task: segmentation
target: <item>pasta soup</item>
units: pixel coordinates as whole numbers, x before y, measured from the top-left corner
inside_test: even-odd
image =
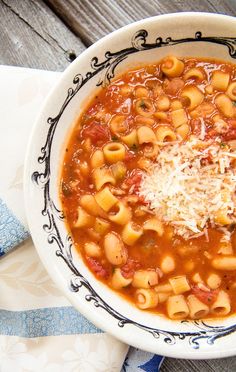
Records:
[[[78,120],[66,148],[61,177],[61,198],[67,224],[75,244],[85,263],[97,278],[136,304],[137,308],[151,310],[174,319],[217,317],[226,316],[236,311],[236,234],[235,225],[236,107],[236,77],[234,65],[218,61],[168,56],[158,63],[144,66],[128,71],[101,90],[91,101]]]

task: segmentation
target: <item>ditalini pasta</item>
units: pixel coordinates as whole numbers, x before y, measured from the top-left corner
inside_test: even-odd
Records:
[[[135,68],[114,79],[107,88],[102,88],[91,100],[78,119],[66,148],[60,180],[60,194],[67,225],[75,245],[86,265],[97,278],[130,301],[139,309],[163,314],[173,320],[192,319],[227,316],[236,312],[236,194],[236,69],[232,64],[211,60],[167,56],[158,63]]]

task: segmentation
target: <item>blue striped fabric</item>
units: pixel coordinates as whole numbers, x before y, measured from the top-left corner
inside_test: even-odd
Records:
[[[85,318],[76,310],[72,307],[53,307],[22,311],[16,311],[0,310],[0,334],[8,336],[16,336],[28,338],[78,334],[92,334],[101,333],[102,331],[98,329]],[[136,372],[140,371],[153,372],[157,372],[163,360],[163,357],[156,355],[131,347],[123,365],[122,372]]]
[[[101,333],[102,331],[98,329],[85,318],[76,310],[72,307],[54,307],[52,308],[46,308],[23,311],[16,311],[0,310],[0,334],[5,335],[11,335],[29,338],[47,336],[78,334]]]
[[[164,357],[146,352],[135,348],[130,348],[126,358],[123,365],[122,370],[121,372],[139,372],[143,371],[148,372],[158,372],[164,359]]]
[[[16,336],[28,338],[48,336],[96,333],[101,333],[102,331],[98,329],[93,325],[76,310],[72,307],[54,307],[52,308],[45,308],[23,311],[16,311],[0,310],[0,334],[8,336]],[[20,222],[11,212],[4,202],[0,198],[0,255],[1,257],[29,237],[29,234]],[[138,371],[157,372],[163,358],[131,347],[123,365],[122,372],[134,372]]]
[[[28,237],[29,237],[29,233],[25,229],[18,219],[13,215],[5,203],[0,198],[0,257],[9,251],[14,248]]]

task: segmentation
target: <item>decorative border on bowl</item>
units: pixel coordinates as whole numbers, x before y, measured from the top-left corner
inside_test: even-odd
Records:
[[[99,73],[104,71],[104,77],[98,81],[97,86],[106,85],[110,83],[115,74],[115,70],[118,65],[131,54],[152,49],[189,42],[206,42],[224,45],[228,48],[229,54],[232,58],[236,58],[236,38],[230,37],[215,37],[213,36],[203,37],[200,31],[196,32],[194,37],[178,39],[173,39],[169,37],[164,40],[159,36],[154,43],[147,43],[148,31],[143,29],[136,32],[131,39],[131,46],[113,53],[108,50],[105,54],[105,58],[101,63],[97,57],[93,57],[90,62],[91,70],[84,75],[78,73],[73,80],[74,87],[69,88],[65,99],[57,116],[53,118],[49,117],[47,120],[48,128],[45,145],[41,149],[41,154],[37,160],[39,165],[44,164],[44,170],[41,174],[39,171],[34,171],[31,177],[32,182],[39,186],[43,192],[44,204],[42,208],[41,214],[48,221],[41,227],[48,235],[47,239],[49,244],[56,243],[57,247],[56,255],[62,258],[73,274],[70,285],[72,291],[78,292],[81,287],[85,287],[89,293],[85,297],[86,301],[93,302],[94,307],[99,307],[103,309],[110,315],[118,321],[118,326],[123,328],[126,324],[130,324],[150,334],[156,339],[162,337],[164,342],[169,345],[175,344],[177,340],[183,340],[188,339],[189,345],[196,350],[200,347],[200,341],[205,339],[210,346],[218,339],[236,331],[236,324],[228,327],[220,326],[211,326],[203,321],[182,321],[182,323],[189,324],[191,328],[195,327],[196,331],[182,332],[167,331],[160,329],[149,327],[127,318],[115,310],[103,300],[93,288],[85,277],[78,271],[73,262],[72,251],[72,237],[68,234],[65,242],[62,240],[57,223],[58,219],[62,221],[64,218],[63,213],[55,204],[50,194],[50,184],[51,166],[50,161],[52,144],[56,128],[65,109],[72,99],[87,82]]]

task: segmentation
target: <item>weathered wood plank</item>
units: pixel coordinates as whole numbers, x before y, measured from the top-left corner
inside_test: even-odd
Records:
[[[12,0],[0,0],[0,6],[1,21],[0,24],[0,43],[1,47],[0,60],[0,64],[16,65],[20,66],[60,71],[65,69],[70,63],[67,51],[74,50],[77,55],[86,48],[83,44],[63,23],[49,8],[42,0]]]
[[[95,1],[85,0],[45,0],[46,2],[73,31],[77,35],[81,36],[80,37],[87,46],[93,43],[103,36],[116,29],[137,20],[156,15],[174,12],[191,11],[202,11],[216,13],[222,13],[230,15],[236,15],[236,0],[177,0],[173,1],[163,0],[110,0],[99,0]]]
[[[162,372],[214,372],[232,372],[236,371],[236,357],[231,358],[215,359],[207,361],[205,360],[183,360],[179,359],[165,358],[160,370]]]

